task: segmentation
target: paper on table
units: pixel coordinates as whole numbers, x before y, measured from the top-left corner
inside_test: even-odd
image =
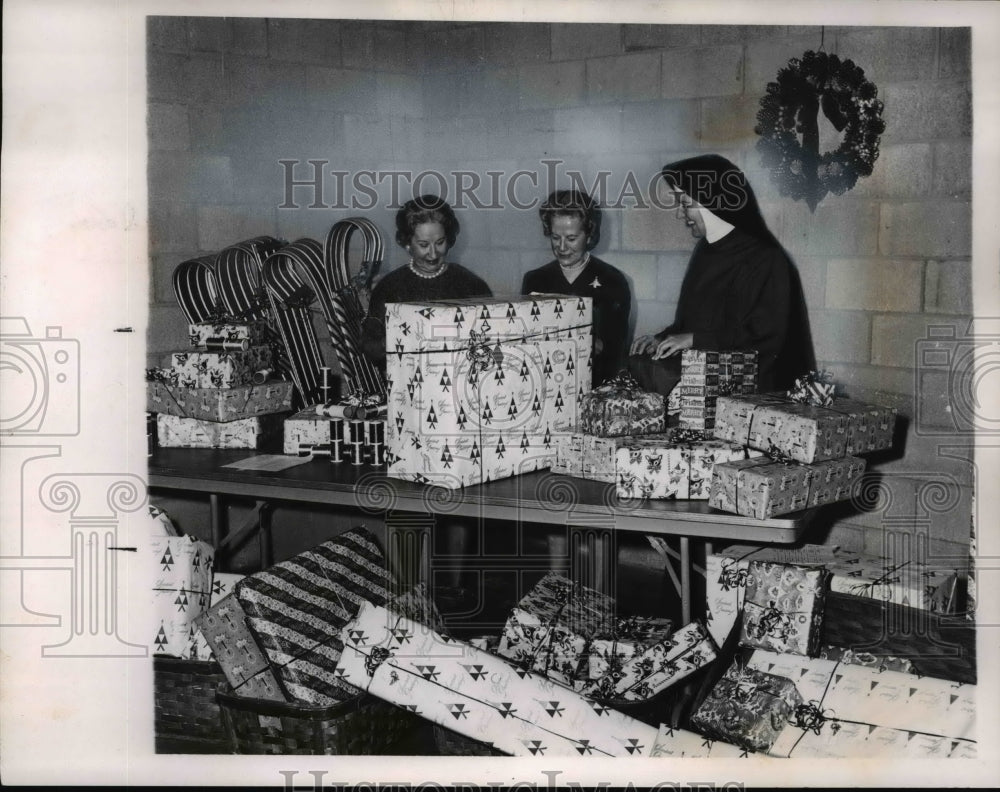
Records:
[[[284,455],[276,455],[267,454],[249,457],[220,467],[247,470],[270,471],[280,471],[291,467],[309,462],[312,457],[292,457]]]

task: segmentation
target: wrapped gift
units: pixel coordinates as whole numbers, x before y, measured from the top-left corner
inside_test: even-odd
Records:
[[[358,691],[333,674],[342,648],[340,629],[355,617],[362,603],[369,601],[383,605],[392,595],[393,579],[386,569],[383,555],[370,532],[362,528],[355,528],[313,549],[245,578],[236,585],[235,595],[246,613],[248,625],[281,681],[283,687],[294,700],[325,706],[354,697]]]
[[[175,386],[159,381],[148,381],[146,409],[151,412],[215,422],[226,422],[268,414],[285,412],[291,409],[293,385],[289,382],[278,381],[261,385],[243,386],[232,388],[190,388]]]
[[[664,434],[632,438],[620,444],[616,453],[616,482],[618,497],[664,499],[708,499],[713,470],[716,464],[762,456],[761,452],[749,450],[742,446],[710,438],[697,430],[676,429]]]
[[[387,608],[414,621],[424,625],[439,633],[443,634],[447,632],[447,627],[436,605],[428,593],[426,583],[422,581],[386,602]]]
[[[235,693],[245,697],[276,701],[287,701],[288,697],[281,687],[265,655],[250,631],[244,610],[234,595],[230,594],[222,599],[197,619],[196,625]]]
[[[713,469],[709,495],[709,505],[720,510],[758,519],[764,519],[850,498],[865,471],[866,460],[856,457],[848,457],[809,464],[799,464],[763,457],[716,464]]]
[[[643,391],[635,380],[626,373],[622,373],[594,389],[581,399],[579,427],[579,432],[603,437],[644,435],[663,432],[666,426],[666,409],[664,397],[660,394]]]
[[[721,740],[717,740],[682,729],[672,727],[667,724],[661,724],[650,757],[696,758],[749,758],[752,752]]]
[[[746,579],[746,600],[744,604],[740,640],[744,645],[803,655],[814,655],[819,645],[829,574],[825,568],[814,568],[751,559]]]
[[[584,688],[584,694],[604,699],[623,699],[629,701],[645,700],[663,691],[713,660],[717,655],[716,645],[701,623],[693,622],[678,630],[669,637],[654,644],[622,665],[621,670],[612,672]]]
[[[733,664],[715,685],[691,716],[692,727],[710,736],[759,752],[767,752],[803,700],[794,683],[786,678]]]
[[[157,442],[160,447],[209,448],[234,448],[257,449],[269,444],[271,440],[280,436],[282,421],[281,415],[266,415],[220,423],[219,422],[179,417],[175,415],[159,414],[157,418]]]
[[[491,635],[485,635],[481,636],[475,636],[468,639],[469,645],[479,650],[492,654],[498,654],[499,640],[499,636]]]
[[[954,613],[957,609],[957,590],[958,573],[954,566],[932,564],[917,558],[896,562],[883,555],[875,555],[838,548],[829,568],[832,574],[830,591],[873,599],[939,613]]]
[[[793,680],[803,701],[770,749],[771,756],[888,756],[904,752],[909,756],[946,755],[968,755],[974,748],[976,686],[830,660],[756,650],[748,661],[748,667]]]
[[[549,572],[515,607],[505,624],[498,649],[499,654],[512,660],[524,668],[531,669],[568,685],[586,676],[585,661],[590,640],[611,626],[615,604],[613,598],[571,581],[556,572]]]
[[[210,545],[191,536],[154,535],[149,537],[149,549],[156,559],[157,575],[152,590],[155,633],[153,644],[155,653],[191,659],[192,638],[195,633],[194,620],[209,607],[214,551]]]
[[[657,729],[594,701],[587,700],[572,690],[533,673],[512,667],[504,659],[441,635],[403,617],[395,617],[385,609],[365,603],[354,622],[343,628],[344,648],[337,671],[345,681],[463,735],[488,744],[501,752],[518,756],[647,756],[654,743]]]
[[[193,323],[189,325],[189,339],[192,347],[216,350],[241,350],[267,343],[271,336],[266,323],[262,321],[239,322],[235,321],[224,321],[222,322],[209,322]]]
[[[711,429],[715,424],[716,402],[720,395],[739,395],[756,393],[758,368],[756,351],[713,351],[689,349],[681,353],[681,378],[675,389],[678,397],[679,423],[681,427],[695,429]]]
[[[574,433],[556,437],[556,459],[551,468],[553,472],[609,483],[616,482],[616,457],[619,449],[639,441],[655,443],[657,439],[669,443],[670,433],[646,435],[638,438],[629,436],[607,437],[580,433]]]
[[[877,655],[869,652],[859,651],[849,648],[828,645],[820,647],[818,654],[819,658],[851,665],[860,665],[882,671],[887,670],[911,674],[916,673],[913,664],[909,659],[888,655]]]
[[[625,662],[640,654],[652,645],[669,637],[672,632],[672,620],[661,618],[633,616],[617,619],[613,629],[606,633],[598,634],[590,643],[588,657],[588,678],[592,680],[601,678],[612,670],[620,669]]]
[[[467,486],[549,467],[556,456],[552,436],[576,429],[580,397],[591,387],[591,299],[535,295],[507,300],[472,298],[423,303],[390,303],[387,307],[387,374],[389,385],[386,449],[389,476],[452,488]]]
[[[283,450],[285,454],[297,455],[304,452],[308,452],[317,446],[329,446],[332,440],[339,440],[342,445],[344,441],[344,423],[342,419],[317,414],[315,406],[310,406],[286,418],[283,427]]]
[[[895,409],[847,399],[834,399],[829,407],[797,402],[784,395],[771,393],[737,397],[719,396],[714,433],[716,437],[770,452],[773,448],[797,462],[811,463],[891,448],[896,414]]]
[[[213,572],[212,577],[209,609],[219,604],[222,600],[230,595],[236,582],[243,578],[243,574]],[[191,659],[206,660],[213,660],[213,654],[210,646],[198,626],[196,621],[194,633],[191,637],[188,655]]]
[[[271,347],[260,345],[245,350],[225,351],[196,351],[174,352],[171,356],[171,367],[177,374],[177,381],[180,386],[191,388],[229,388],[253,384],[254,375],[263,370],[270,370],[273,366],[273,355]]]

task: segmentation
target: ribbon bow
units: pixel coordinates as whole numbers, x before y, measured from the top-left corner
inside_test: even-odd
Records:
[[[768,636],[782,639],[786,637],[790,626],[788,615],[775,607],[773,602],[763,608],[763,612],[754,629],[754,637],[758,639]]]
[[[498,340],[491,349],[488,337],[484,334],[479,334],[474,331],[470,331],[470,341],[467,350],[467,355],[471,362],[469,376],[474,382],[478,377],[479,373],[486,371],[493,365],[500,365],[504,356]]]
[[[771,441],[767,450],[765,453],[773,461],[788,466],[797,464],[795,460]]]
[[[172,369],[164,368],[147,368],[145,378],[147,382],[162,382],[168,385],[176,385],[178,381],[178,373]]]
[[[603,390],[617,390],[631,392],[642,390],[636,379],[631,375],[627,369],[622,369],[614,376],[604,381],[600,387]]]
[[[826,715],[815,700],[796,706],[789,719],[790,723],[806,731],[811,731],[816,734],[820,734],[824,723],[831,720],[831,716]],[[840,725],[834,721],[830,727],[835,732],[840,729]]]
[[[911,561],[907,561],[885,570],[883,574],[874,580],[866,583],[856,585],[851,587],[851,593],[869,596],[874,592],[876,586],[891,584],[900,582],[900,576],[892,574],[900,569],[908,565]]]
[[[373,677],[377,669],[384,661],[390,657],[392,653],[384,647],[375,647],[371,650],[371,654],[365,659],[365,669],[369,677]]]
[[[833,403],[836,385],[832,380],[832,374],[824,370],[819,371],[811,371],[795,380],[793,388],[785,394],[794,402],[824,407]]]
[[[702,430],[697,429],[679,428],[673,431],[671,435],[671,442],[679,444],[692,444],[705,442],[712,439],[707,433]]]
[[[722,587],[724,592],[745,587],[748,574],[748,569],[729,566],[721,571],[718,582]]]

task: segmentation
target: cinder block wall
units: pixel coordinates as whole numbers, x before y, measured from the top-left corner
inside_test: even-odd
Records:
[[[656,331],[671,320],[692,243],[687,231],[664,210],[634,208],[662,163],[701,152],[720,152],[746,169],[773,231],[791,254],[803,281],[818,359],[852,395],[894,403],[903,417],[896,451],[874,459],[861,507],[831,510],[812,538],[880,551],[916,541],[931,557],[966,563],[974,466],[966,459],[942,456],[942,446],[972,443],[952,428],[955,408],[948,369],[918,366],[918,344],[934,325],[950,327],[961,337],[971,314],[971,93],[969,29],[363,22],[152,17],[148,24],[151,301],[150,364],[185,344],[183,320],[171,293],[170,272],[179,261],[258,234],[323,239],[333,221],[363,213],[383,228],[389,248],[387,270],[405,261],[393,242],[390,180],[385,176],[375,209],[329,208],[337,199],[332,171],[439,171],[454,192],[457,170],[479,175],[479,203],[500,208],[475,208],[467,192],[455,259],[481,274],[498,294],[516,291],[524,272],[550,259],[534,206],[551,187],[568,186],[567,170],[579,171],[586,186],[608,170],[604,203],[623,197],[626,209],[607,209],[598,254],[625,271],[633,283],[635,332]],[[887,125],[874,173],[846,195],[826,197],[815,211],[781,196],[760,164],[753,129],[760,96],[787,59],[820,47],[856,62],[878,87]],[[281,207],[287,198],[283,160],[297,160],[292,177],[301,182],[314,176],[308,160],[326,161],[322,198],[309,186],[293,188],[294,209]],[[836,146],[836,134],[826,129],[820,142],[825,150]],[[499,173],[497,197],[489,189],[489,172]],[[515,196],[507,194],[512,175],[520,170]],[[425,191],[437,191],[435,178],[424,178]]]

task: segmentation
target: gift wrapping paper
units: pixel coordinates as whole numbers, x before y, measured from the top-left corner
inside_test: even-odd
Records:
[[[235,583],[245,576],[241,574],[213,572],[211,582],[209,609],[215,606],[223,599],[231,594]],[[196,623],[193,637],[191,637],[188,656],[192,659],[205,660],[213,660],[213,654],[210,646]]]
[[[787,678],[734,664],[729,667],[691,716],[691,726],[706,735],[758,752],[766,752],[773,744],[793,713],[803,700],[794,683]]]
[[[681,376],[677,388],[680,427],[695,429],[711,429],[715,422],[717,398],[721,395],[739,395],[755,393],[757,388],[757,351],[714,351],[689,349],[682,352],[681,361]]]
[[[355,621],[343,629],[344,648],[337,672],[349,683],[466,736],[488,744],[502,752],[517,756],[648,756],[658,730],[529,671],[514,668],[503,659],[430,630],[417,623],[368,603],[361,608]]]
[[[709,494],[709,505],[720,510],[758,519],[765,519],[811,507],[849,499],[865,471],[866,460],[856,457],[847,457],[808,464],[774,461],[768,457],[718,463],[713,468]]]
[[[766,561],[750,560],[746,578],[746,597],[743,608],[740,641],[743,645],[810,656],[815,655],[819,645],[829,573],[825,568],[808,567]]]
[[[716,740],[690,731],[661,724],[650,756],[655,757],[696,758],[746,758],[755,753],[720,740]]]
[[[287,701],[288,697],[281,687],[264,653],[258,645],[248,626],[246,614],[234,594],[224,597],[198,618],[196,625],[236,695],[274,701]]]
[[[226,422],[268,414],[285,412],[291,409],[293,384],[282,381],[253,386],[241,386],[234,388],[187,388],[158,381],[147,382],[147,411],[213,422]]]
[[[604,437],[644,435],[663,432],[666,427],[666,408],[665,399],[661,394],[643,391],[634,380],[617,377],[591,391],[582,398],[580,408],[579,432]]]
[[[189,334],[190,346],[198,348],[208,348],[225,344],[239,344],[246,341],[248,346],[264,345],[269,337],[269,331],[266,323],[261,321],[243,322],[230,321],[213,323],[207,322],[189,324]]]
[[[414,621],[424,625],[443,635],[447,631],[445,623],[436,605],[428,593],[426,583],[422,581],[386,602],[387,608]]]
[[[555,442],[555,458],[550,469],[556,473],[609,483],[616,481],[615,467],[616,453],[619,445],[632,439],[628,437],[608,437],[579,433],[557,435]]]
[[[617,619],[614,627],[609,633],[600,633],[589,644],[587,677],[592,680],[599,679],[613,670],[619,670],[625,662],[640,654],[653,644],[668,638],[674,629],[671,619],[633,616]]]
[[[253,377],[256,372],[273,368],[273,356],[271,346],[253,346],[246,350],[220,351],[194,351],[174,352],[171,356],[171,367],[177,374],[177,385],[190,388],[229,388],[253,384]]]
[[[568,685],[586,675],[585,663],[589,641],[612,624],[615,605],[613,598],[576,583],[555,572],[549,572],[519,601],[506,621],[497,652],[525,668],[533,670]]]
[[[798,462],[811,463],[891,448],[896,414],[895,409],[847,399],[835,399],[829,407],[823,407],[794,402],[781,394],[771,393],[737,397],[720,396],[717,401],[715,436],[765,451],[775,449]]]
[[[194,620],[209,607],[214,553],[212,546],[189,535],[179,536],[154,535],[149,537],[149,550],[156,559],[157,573],[152,590],[155,636],[153,642],[154,652],[192,660],[191,649],[195,629]]]
[[[165,414],[158,414],[157,419],[157,442],[160,447],[213,448],[232,448],[259,449],[281,433],[282,416],[278,414],[266,415],[224,422],[208,421]]]
[[[676,429],[667,433],[645,437],[634,437],[620,444],[616,452],[616,490],[619,497],[662,499],[708,499],[715,464],[763,456],[761,452],[749,450],[742,446],[706,437],[699,437],[690,430]]]
[[[749,657],[748,667],[785,677],[793,681],[805,705],[785,727],[769,752],[776,756],[858,757],[877,756],[973,756],[976,750],[974,737],[976,686],[928,677],[822,659],[783,654],[758,649]]]
[[[591,388],[591,299],[538,295],[503,300],[474,298],[426,303],[391,303],[386,306],[388,409],[385,444],[389,476],[452,489],[550,467],[555,458],[554,435],[576,430],[580,397]]]
[[[338,423],[340,427],[339,431],[343,441],[343,419],[333,419],[329,417],[318,415],[314,406],[309,406],[285,419],[283,429],[283,450],[284,454],[297,455],[303,451],[307,451],[316,446],[328,446],[335,437],[332,423]]]
[[[353,619],[364,601],[384,604],[392,595],[394,580],[385,567],[384,557],[372,534],[363,528],[355,528],[313,549],[245,578],[236,585],[235,595],[246,613],[248,626],[292,699],[317,705],[329,705],[354,697],[359,692],[333,673],[342,649],[340,633],[342,627]]]
[[[883,555],[868,554],[839,548],[829,567],[832,573],[830,591],[868,598],[940,613],[954,613],[958,607],[956,593],[958,573],[954,567],[929,564],[918,559],[909,559],[896,562]]]
[[[909,659],[888,655],[879,655],[837,646],[827,645],[820,647],[817,655],[819,658],[839,662],[843,664],[864,666],[882,671],[888,670],[910,674],[915,674],[913,663]]]
[[[671,635],[647,648],[640,654],[623,664],[620,670],[616,670],[583,688],[584,694],[605,699],[645,700],[663,691],[713,660],[717,655],[716,645],[700,622],[692,622]]]

